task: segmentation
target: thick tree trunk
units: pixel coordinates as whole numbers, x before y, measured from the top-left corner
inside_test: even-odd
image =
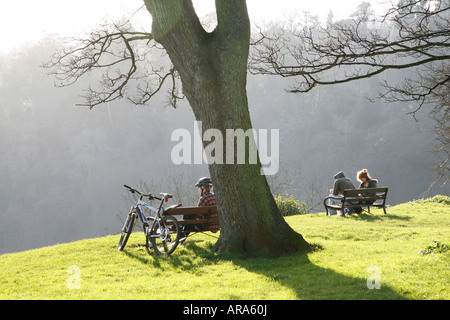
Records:
[[[152,32],[154,39],[162,44],[168,53],[181,78],[184,92],[198,121],[202,121],[204,131],[211,129],[218,129],[224,138],[222,150],[226,150],[226,129],[241,129],[245,131],[252,127],[249,114],[246,90],[247,64],[250,36],[250,25],[245,0],[216,0],[218,27],[211,33],[205,32],[195,13],[191,0],[146,0],[145,2],[153,18]],[[219,252],[223,252],[254,255],[268,254],[273,255],[281,255],[296,252],[307,248],[308,244],[301,235],[293,231],[280,214],[269,188],[265,176],[261,174],[261,166],[259,162],[252,164],[247,160],[245,164],[226,164],[224,155],[224,164],[209,164],[210,173],[214,186],[221,224],[221,233],[216,247]],[[234,147],[234,160],[237,156],[237,151]]]

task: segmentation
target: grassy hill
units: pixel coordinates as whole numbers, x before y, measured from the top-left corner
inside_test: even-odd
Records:
[[[450,243],[450,197],[438,196],[431,199],[415,201],[388,208],[387,216],[380,210],[373,210],[372,214],[346,217],[326,217],[324,213],[287,217],[288,223],[319,249],[312,252],[276,259],[265,258],[247,259],[220,257],[211,252],[215,239],[205,235],[194,235],[170,257],[160,257],[146,251],[142,232],[133,234],[126,249],[122,252],[117,251],[118,235],[80,241],[0,256],[0,299],[177,299],[181,298],[189,299],[450,299],[449,288],[450,272],[449,264],[450,250],[444,251]],[[419,251],[428,249],[427,253]]]

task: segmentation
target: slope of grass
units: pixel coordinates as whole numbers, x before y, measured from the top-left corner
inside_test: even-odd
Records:
[[[294,216],[285,218],[291,226],[317,247],[316,251],[275,259],[268,258],[242,259],[218,256],[211,251],[215,239],[205,235],[198,234],[189,239],[185,246],[181,246],[169,257],[160,257],[146,250],[142,232],[132,234],[126,249],[122,252],[117,251],[118,235],[80,241],[0,256],[0,299],[446,299],[450,299],[449,288],[449,251],[429,254],[418,254],[437,240],[444,244],[450,244],[449,230],[450,198],[441,196],[432,199],[415,201],[388,208],[388,214],[384,215],[382,210],[373,210],[372,214],[344,217],[335,216],[328,218],[323,214]]]

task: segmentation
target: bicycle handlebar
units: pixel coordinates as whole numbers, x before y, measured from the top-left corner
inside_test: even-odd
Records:
[[[129,189],[130,192],[134,194],[135,192],[142,196],[147,197],[151,200],[154,199],[160,200],[160,201],[164,199],[167,201],[167,199],[172,198],[172,195],[167,193],[161,193],[160,195],[164,197],[162,198],[161,198],[154,196],[149,193],[150,194],[144,194],[141,192],[127,185],[124,185],[125,188]]]

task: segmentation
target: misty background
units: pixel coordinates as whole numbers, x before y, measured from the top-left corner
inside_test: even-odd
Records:
[[[95,74],[85,77],[71,87],[55,88],[53,82],[41,65],[50,59],[59,44],[57,38],[49,36],[39,42],[0,56],[0,254],[29,249],[87,238],[119,233],[131,203],[123,184],[145,189],[155,194],[166,192],[174,194],[174,202],[189,206],[197,205],[198,194],[194,185],[198,178],[209,175],[207,165],[174,165],[170,157],[172,148],[179,142],[171,142],[171,134],[175,129],[184,128],[193,133],[195,119],[187,101],[182,101],[177,109],[166,106],[164,92],[152,100],[149,106],[135,106],[125,101],[119,101],[91,109],[75,106],[82,101],[80,95],[96,78]],[[419,122],[406,115],[414,106],[368,101],[366,97],[374,96],[380,90],[378,77],[341,85],[318,88],[306,94],[290,94],[285,91],[290,82],[277,77],[249,75],[247,88],[251,117],[255,129],[279,129],[280,137],[279,174],[267,178],[275,194],[294,195],[296,199],[307,203],[312,213],[323,212],[322,200],[333,185],[335,173],[342,170],[357,186],[356,171],[366,167],[371,175],[379,180],[379,186],[389,186],[387,204],[392,205],[435,194],[448,194],[449,190],[436,185],[424,195],[433,180],[433,166],[434,124],[425,110],[416,115]],[[388,72],[379,77],[403,77],[402,72]]]

